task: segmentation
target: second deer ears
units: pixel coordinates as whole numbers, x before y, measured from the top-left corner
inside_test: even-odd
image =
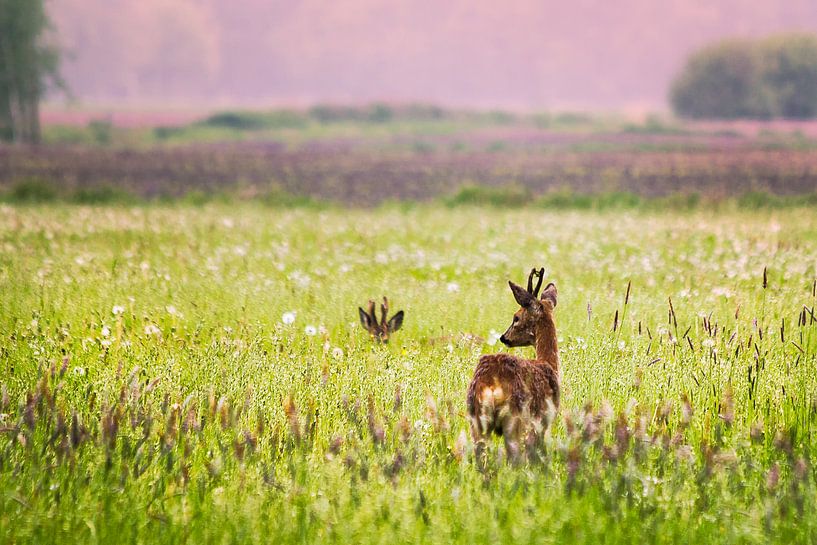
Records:
[[[393,316],[389,319],[388,324],[388,329],[390,332],[394,332],[400,329],[402,325],[404,317],[404,311],[399,311]]]
[[[370,329],[372,325],[372,318],[363,308],[359,307],[359,314],[361,323],[366,330]]]
[[[542,300],[546,300],[551,302],[554,308],[557,304],[557,290],[555,284],[551,282],[545,288],[542,292],[541,297]]]

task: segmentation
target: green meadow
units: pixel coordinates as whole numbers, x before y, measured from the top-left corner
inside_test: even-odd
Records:
[[[64,204],[0,205],[0,543],[57,543],[809,543],[817,540],[817,401],[815,287],[817,276],[817,216],[808,207],[773,210],[703,209],[689,211],[510,209],[487,206],[387,205],[365,210],[309,207],[284,209],[242,204],[81,206]],[[557,324],[560,343],[563,393],[560,413],[542,444],[517,467],[506,462],[500,438],[491,446],[486,470],[476,468],[465,412],[465,391],[480,354],[507,350],[532,357],[533,349],[508,349],[496,341],[517,309],[506,281],[523,283],[534,265],[558,286]],[[407,317],[387,345],[374,344],[358,322],[358,307],[384,296]]]

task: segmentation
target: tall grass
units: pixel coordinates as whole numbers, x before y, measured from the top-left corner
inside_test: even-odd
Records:
[[[814,454],[817,405],[815,292],[817,224],[810,210],[628,215],[618,211],[561,212],[532,209],[418,207],[367,211],[296,209],[207,205],[200,207],[2,206],[0,217],[0,539],[3,543],[113,542],[440,543],[463,542],[811,542],[816,539]],[[522,281],[532,265],[542,265],[561,293],[556,311],[563,368],[562,412],[541,446],[518,468],[507,464],[497,441],[486,472],[476,470],[464,415],[464,392],[479,354],[509,349],[493,344],[516,310],[506,280]],[[386,346],[374,345],[357,322],[357,305],[384,294],[407,314],[404,326]],[[460,331],[487,339],[481,345]]]

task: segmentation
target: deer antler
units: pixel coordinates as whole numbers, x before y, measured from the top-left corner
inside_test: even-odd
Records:
[[[377,321],[375,311],[375,304],[374,300],[369,300],[368,303],[368,312],[371,317],[372,322],[373,326],[377,324]]]
[[[387,323],[388,317],[387,318],[388,310],[388,300],[384,295],[383,299],[383,303],[381,305],[381,310],[382,314],[381,323],[384,327]]]
[[[538,293],[542,285],[543,281],[544,272],[544,268],[537,269],[533,268],[529,275],[527,286],[527,291],[535,297],[538,297]],[[535,289],[534,290],[532,282],[534,277],[537,277],[538,279]]]

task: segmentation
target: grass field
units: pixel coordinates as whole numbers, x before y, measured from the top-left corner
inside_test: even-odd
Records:
[[[699,543],[804,543],[817,541],[815,468],[817,409],[815,286],[817,259],[817,218],[809,208],[745,213],[556,212],[470,207],[384,207],[368,210],[280,210],[246,204],[237,206],[159,207],[2,206],[0,210],[0,540],[4,543],[421,543]],[[497,440],[484,474],[474,466],[465,416],[465,390],[479,354],[508,349],[496,341],[516,309],[506,281],[524,282],[531,266],[543,266],[560,291],[556,312],[562,359],[563,408],[544,445],[521,468],[508,465]],[[407,315],[404,326],[386,346],[374,345],[357,322],[357,306],[384,294]],[[472,342],[459,333],[479,335],[484,342]]]

